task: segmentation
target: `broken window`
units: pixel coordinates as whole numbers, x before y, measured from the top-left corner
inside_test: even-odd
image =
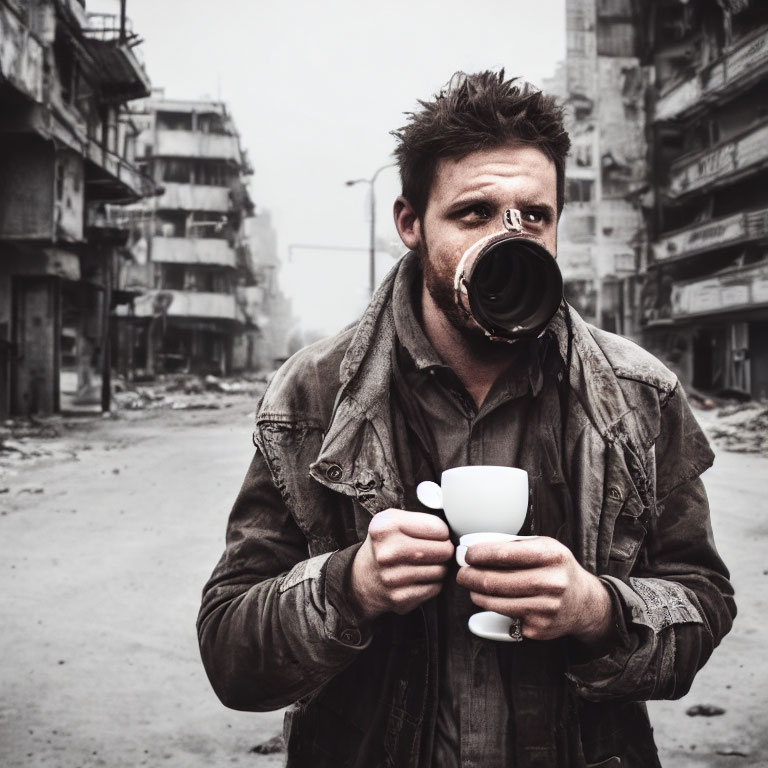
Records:
[[[162,177],[164,181],[179,183],[191,183],[192,179],[192,161],[185,159],[163,159],[161,162],[163,166]]]
[[[184,112],[158,111],[156,115],[157,125],[158,129],[173,130],[182,130],[189,131],[193,130],[192,117],[191,113]]]
[[[593,199],[593,193],[594,181],[589,179],[574,179],[570,178],[567,180],[568,190],[568,202],[578,203],[589,202]]]
[[[227,129],[223,116],[217,113],[197,114],[197,130],[207,133],[226,135],[230,133]]]

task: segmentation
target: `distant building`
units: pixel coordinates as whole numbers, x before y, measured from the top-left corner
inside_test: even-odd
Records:
[[[560,226],[558,256],[564,277],[566,297],[591,323],[631,337],[639,333],[637,311],[641,284],[639,276],[646,227],[636,194],[647,185],[645,122],[645,71],[640,60],[640,39],[636,26],[632,0],[566,0],[567,60],[547,86],[565,100],[572,148],[566,167],[566,206]]]
[[[271,223],[269,211],[262,211],[245,222],[245,234],[252,266],[253,284],[238,287],[238,302],[247,320],[246,330],[234,341],[233,370],[270,370],[289,356],[288,340],[294,321],[291,304],[280,289],[278,279],[280,261],[277,255],[276,233]]]
[[[240,303],[238,289],[256,284],[248,243],[244,235],[244,220],[253,214],[253,205],[245,184],[246,177],[252,172],[231,116],[222,102],[170,100],[157,93],[135,110],[135,119],[141,124],[140,161],[163,193],[130,209],[134,226],[131,246],[136,258],[129,284],[142,292],[130,306],[120,311],[117,369],[126,375],[183,372],[227,374],[233,370],[235,341],[251,324]]]
[[[645,41],[645,61],[655,76],[649,95],[649,121],[651,125],[652,200],[648,210],[648,228],[652,238],[643,306],[644,340],[672,361],[686,382],[705,392],[736,390],[758,397],[768,397],[768,5],[762,0],[701,0],[684,4],[676,0],[654,0],[636,24]]]
[[[140,173],[133,158],[136,128],[124,106],[128,101],[149,95],[150,82],[134,51],[138,41],[124,13],[113,15],[87,14],[84,3],[73,0],[0,0],[0,416],[56,413],[60,409],[62,395],[109,404],[109,343],[112,308],[129,298],[119,283],[127,255],[123,247],[129,233],[106,218],[106,206],[133,202],[154,191],[151,181]]]

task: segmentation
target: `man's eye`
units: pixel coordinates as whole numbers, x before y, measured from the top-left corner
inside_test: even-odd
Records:
[[[491,214],[488,206],[482,205],[475,205],[466,209],[465,216],[476,219],[484,220],[488,220]]]
[[[523,222],[531,224],[538,224],[543,222],[545,218],[543,213],[538,211],[527,211],[522,213],[522,218]]]

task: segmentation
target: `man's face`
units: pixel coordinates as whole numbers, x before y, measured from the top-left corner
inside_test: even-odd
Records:
[[[507,207],[521,210],[525,231],[536,235],[552,254],[556,256],[557,210],[555,165],[540,149],[520,144],[510,144],[493,149],[477,151],[461,158],[444,158],[438,163],[424,216],[420,224],[417,250],[421,253],[426,289],[436,305],[453,325],[465,331],[470,330],[471,323],[456,307],[453,288],[455,271],[464,252],[474,243],[485,236],[504,231],[502,216]]]

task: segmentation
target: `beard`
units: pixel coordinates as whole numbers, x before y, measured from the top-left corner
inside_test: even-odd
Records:
[[[454,280],[456,267],[441,260],[431,258],[425,242],[418,250],[426,289],[437,307],[456,332],[457,338],[469,355],[478,360],[489,361],[509,357],[512,350],[519,351],[516,342],[496,341],[490,339],[458,305],[455,297]]]

